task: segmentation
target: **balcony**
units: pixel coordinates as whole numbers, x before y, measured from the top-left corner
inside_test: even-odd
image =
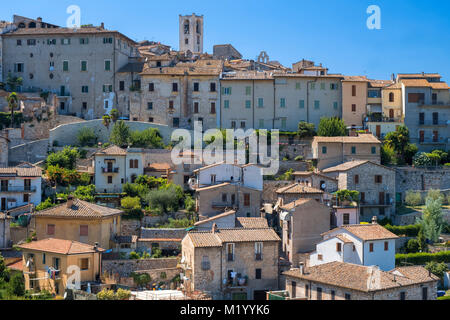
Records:
[[[113,168],[108,168],[102,167],[102,173],[119,173],[119,167]]]
[[[16,192],[23,193],[32,192],[36,192],[36,186],[1,186],[0,188],[0,192],[12,192],[10,193]]]
[[[432,120],[420,121],[419,119],[419,126],[446,126],[448,125],[448,121],[446,120]]]
[[[392,123],[398,123],[403,122],[402,118],[400,117],[392,117],[394,118],[387,117],[383,117],[375,115],[372,115],[368,117],[368,121],[366,122],[373,122]]]
[[[417,140],[419,144],[447,144],[448,142],[448,138],[441,138],[443,137],[437,138],[431,137],[428,137],[420,139],[415,139]]]
[[[391,204],[388,204],[388,201],[381,203],[380,201],[372,200],[361,200],[360,203],[360,207],[391,207]]]
[[[450,101],[437,101],[427,102],[422,100],[418,102],[418,106],[421,107],[427,108],[428,107],[435,108],[446,107],[450,107]]]
[[[214,208],[233,208],[235,205],[235,203],[227,202],[212,202],[211,206]]]

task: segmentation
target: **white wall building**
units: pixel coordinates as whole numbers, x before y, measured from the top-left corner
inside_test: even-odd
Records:
[[[388,271],[395,268],[395,241],[398,237],[397,236],[375,222],[371,224],[353,225],[349,225],[340,227],[323,234],[323,241],[317,244],[316,249],[310,256],[309,265],[314,266],[336,261],[357,264],[367,266],[378,266],[381,270]]]

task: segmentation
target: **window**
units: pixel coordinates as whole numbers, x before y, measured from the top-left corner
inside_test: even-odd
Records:
[[[227,194],[223,193],[225,194],[222,194],[222,202],[225,203],[227,202]],[[215,183],[215,175],[211,175],[211,182],[212,184]],[[214,183],[213,180],[213,176],[214,178]]]
[[[111,69],[111,60],[105,60],[104,63],[104,67],[105,71],[110,71]]]
[[[369,252],[374,252],[374,245],[375,244],[371,243],[369,245]]]
[[[352,104],[352,112],[356,112],[356,104]]]
[[[210,83],[210,92],[216,92],[216,83]]]
[[[423,287],[422,290],[422,300],[428,300],[428,289],[427,287]]]
[[[28,194],[24,194],[23,197],[23,201],[24,203],[28,203],[30,200],[30,195]]]
[[[119,89],[120,91],[124,91],[125,89],[125,82],[124,81],[120,81],[119,84]]]
[[[351,294],[347,293],[345,293],[345,300],[351,300]]]
[[[249,207],[250,205],[250,195],[249,193],[245,193],[244,196],[244,205],[245,207]]]
[[[376,175],[375,178],[375,183],[380,184],[381,184],[383,180],[381,175]]]
[[[231,95],[232,89],[231,87],[224,87],[223,90],[223,95]]]
[[[390,94],[389,92],[389,102],[394,102],[395,100],[394,95],[395,94],[391,92]]]
[[[36,44],[36,40],[34,39],[28,39],[27,41],[27,45],[30,46],[35,46]]]
[[[437,142],[439,139],[439,131],[433,131],[433,142]]]
[[[80,38],[80,43],[81,45],[85,45],[89,43],[89,38]]]
[[[263,108],[264,106],[264,99],[262,98],[258,98],[258,106],[259,108]]]
[[[251,95],[252,90],[251,86],[246,86],[246,95]]]
[[[240,127],[241,129],[245,129],[246,125],[246,122],[245,121],[241,121],[240,123]]]
[[[286,106],[286,99],[285,98],[281,98],[280,101],[280,108],[285,108]]]
[[[315,90],[315,83],[314,82],[310,84],[312,85],[310,86],[312,90]]]
[[[356,85],[352,85],[352,96],[355,97],[356,95]]]
[[[300,90],[301,88],[301,83],[297,82],[296,85],[296,90]]]
[[[385,241],[387,242],[384,242],[384,250],[387,251],[389,250],[389,242]]]
[[[69,72],[69,63],[66,59],[64,62],[63,60],[63,71],[67,72],[68,70]]]
[[[153,117],[149,117],[148,120],[148,122],[153,123],[154,122],[154,118]]]
[[[179,126],[179,118],[173,118],[173,126],[174,128],[178,128]]]
[[[354,146],[351,147],[351,152],[352,154],[356,154],[356,147]]]
[[[320,109],[320,101],[316,100],[314,102],[314,109]]]
[[[364,203],[365,201],[365,192],[361,192],[360,195],[360,201]]]
[[[109,108],[109,100],[104,100],[104,108],[107,109]]]
[[[200,83],[196,82],[194,84],[194,89],[193,90],[194,92],[198,92],[199,90],[199,84]]]
[[[359,175],[355,175],[354,178],[354,182],[355,184],[359,184]]]
[[[349,225],[350,223],[350,215],[349,213],[345,213],[344,215],[343,213],[343,224],[345,225]]]
[[[281,127],[282,129],[286,129],[287,125],[287,120],[286,118],[282,118],[281,121]]]
[[[318,287],[316,289],[317,296],[317,300],[322,300],[322,288]]]
[[[112,44],[113,42],[113,38],[103,38],[103,43],[106,44]]]
[[[342,244],[340,243],[336,243],[336,250],[337,252],[341,252],[342,250]]]
[[[333,290],[330,291],[331,299],[331,300],[335,300],[335,291]]]
[[[210,264],[209,257],[207,256],[203,256],[202,258],[202,262],[201,266],[202,270],[207,271],[205,270],[210,270],[211,266]]]
[[[82,105],[82,107],[85,111],[87,108],[87,102],[83,102]]]
[[[263,259],[263,244],[262,242],[258,242],[256,243],[255,244],[255,260],[259,261]]]
[[[14,72],[20,73],[24,72],[24,63],[18,63],[14,64]]]
[[[308,298],[309,296],[309,285],[305,285],[305,297]]]
[[[227,109],[229,108],[229,100],[224,100],[224,108]]]
[[[149,91],[152,92],[154,91],[154,83],[149,83]]]
[[[47,227],[47,235],[55,235],[55,225],[53,224],[48,224]]]
[[[198,102],[194,102],[194,114],[200,113],[199,112],[199,103]]]
[[[402,291],[401,293],[400,291],[400,300],[406,300],[406,292]]]
[[[59,271],[60,265],[60,258],[53,258],[53,267],[57,270]]]
[[[173,109],[174,107],[174,102],[175,101],[171,100],[169,102],[169,109]]]
[[[63,39],[61,39],[61,44],[64,45],[70,45],[71,40],[67,38]]]
[[[80,236],[87,236],[89,235],[88,230],[88,225],[80,225]]]
[[[433,112],[432,116],[433,118],[433,125],[438,125],[439,121],[439,114],[437,112]]]
[[[44,252],[42,255],[42,264],[45,265],[46,263],[46,255]]]
[[[18,39],[16,43],[17,46],[21,46],[22,44],[22,40],[20,40]]]
[[[87,71],[87,61],[81,61],[81,71],[83,72]]]
[[[255,272],[255,279],[259,280],[262,279],[262,269],[256,269]]]
[[[296,293],[297,283],[294,281],[291,282],[292,294],[292,298],[296,298]]]
[[[147,109],[149,110],[153,110],[153,102],[148,102],[147,105]]]
[[[328,147],[324,146],[322,148],[322,154],[327,154],[327,148]]]
[[[89,89],[89,87],[87,86],[82,86],[82,93],[88,93]]]
[[[178,92],[178,83],[172,83],[172,92]]]
[[[333,83],[331,84],[330,85],[330,89],[333,90],[338,90],[339,86],[338,84]]]
[[[139,161],[136,159],[130,159],[129,162],[129,167],[132,169],[138,169],[139,167]]]
[[[376,154],[376,150],[377,152],[376,147],[372,147],[371,149],[371,153],[374,154]]]
[[[321,261],[323,260],[323,255],[322,254],[318,254],[318,260]]]
[[[103,85],[103,92],[106,93],[112,92],[112,85],[106,84],[107,85]]]
[[[230,261],[234,261],[234,244],[232,243],[228,243],[226,247],[227,253],[227,260]]]
[[[113,177],[112,176],[108,176],[107,180],[108,178],[108,184],[112,184],[113,182]]]
[[[320,85],[320,89],[323,90],[325,90],[325,83],[321,83]]]
[[[420,114],[419,112],[419,124],[422,125],[424,124],[425,120],[425,115],[422,111]]]
[[[334,110],[337,110],[338,108],[338,102],[334,102],[333,105]]]
[[[245,103],[245,108],[250,109],[251,107],[251,100],[246,100]]]
[[[299,100],[299,107],[300,109],[304,109],[305,107],[305,101],[303,100]]]
[[[88,270],[89,268],[89,258],[84,258],[80,259],[80,268],[83,272],[83,270]]]
[[[264,119],[260,119],[259,122],[259,128],[264,128],[265,127],[265,123]]]
[[[408,96],[408,103],[416,103],[423,102],[425,98],[425,97],[424,93],[409,93]]]

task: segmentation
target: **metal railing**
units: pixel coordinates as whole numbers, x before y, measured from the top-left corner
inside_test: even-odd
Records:
[[[119,167],[113,168],[107,168],[103,167],[102,170],[103,173],[119,173]]]
[[[36,192],[36,186],[28,186],[30,187],[24,186],[1,186],[0,188],[0,192]]]
[[[448,124],[448,121],[446,120],[428,120],[420,121],[419,119],[419,125],[431,126],[434,125],[444,125],[444,126]]]

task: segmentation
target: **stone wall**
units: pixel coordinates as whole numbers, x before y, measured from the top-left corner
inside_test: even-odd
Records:
[[[113,275],[117,275],[120,277],[129,277],[131,273],[138,271],[146,271],[156,269],[165,269],[176,268],[178,263],[178,258],[164,258],[162,259],[153,259],[131,260],[102,260],[102,268],[103,272],[109,274]]]
[[[308,163],[303,161],[296,161],[290,160],[292,161],[280,161],[279,164],[279,174],[283,174],[286,171],[290,169],[292,169],[295,171],[308,171],[309,167]]]
[[[130,236],[134,235],[139,236],[140,234],[140,229],[142,225],[140,220],[130,219],[131,220],[125,219],[121,219],[121,231],[120,235],[123,236]]]
[[[23,227],[11,227],[10,230],[11,240],[13,243],[14,244],[18,244],[20,241],[25,240],[28,238],[28,229]]]
[[[422,212],[421,211],[417,211],[409,214],[397,215],[394,216],[393,224],[397,225],[408,225],[415,224],[418,218],[422,216]],[[443,210],[444,220],[448,223],[450,223],[450,210],[446,209],[447,210]]]
[[[276,192],[278,189],[289,185],[294,183],[294,181],[270,181],[266,180],[263,184],[263,188],[262,199],[263,203],[276,203],[278,199]]]
[[[71,123],[59,126],[50,130],[50,144],[53,145],[56,141],[58,145],[77,145],[77,134],[82,127],[92,128],[97,136],[99,141],[104,143],[109,141],[110,134],[114,125],[115,124],[110,124],[109,128],[106,128],[102,123],[101,119],[81,122]],[[169,144],[173,129],[165,125],[143,122],[131,121],[125,121],[132,132],[137,130],[142,131],[151,128],[157,128],[163,137],[164,143]]]
[[[27,143],[10,148],[9,153],[9,163],[13,164],[25,161],[26,162],[34,163],[45,160],[47,156],[47,154],[49,143],[48,139],[42,139],[44,140],[39,140]]]
[[[450,169],[445,167],[433,169],[407,167],[396,167],[396,192],[402,194],[402,202],[405,198],[405,195],[407,190],[420,191],[426,191],[432,188],[441,190],[450,189]]]

